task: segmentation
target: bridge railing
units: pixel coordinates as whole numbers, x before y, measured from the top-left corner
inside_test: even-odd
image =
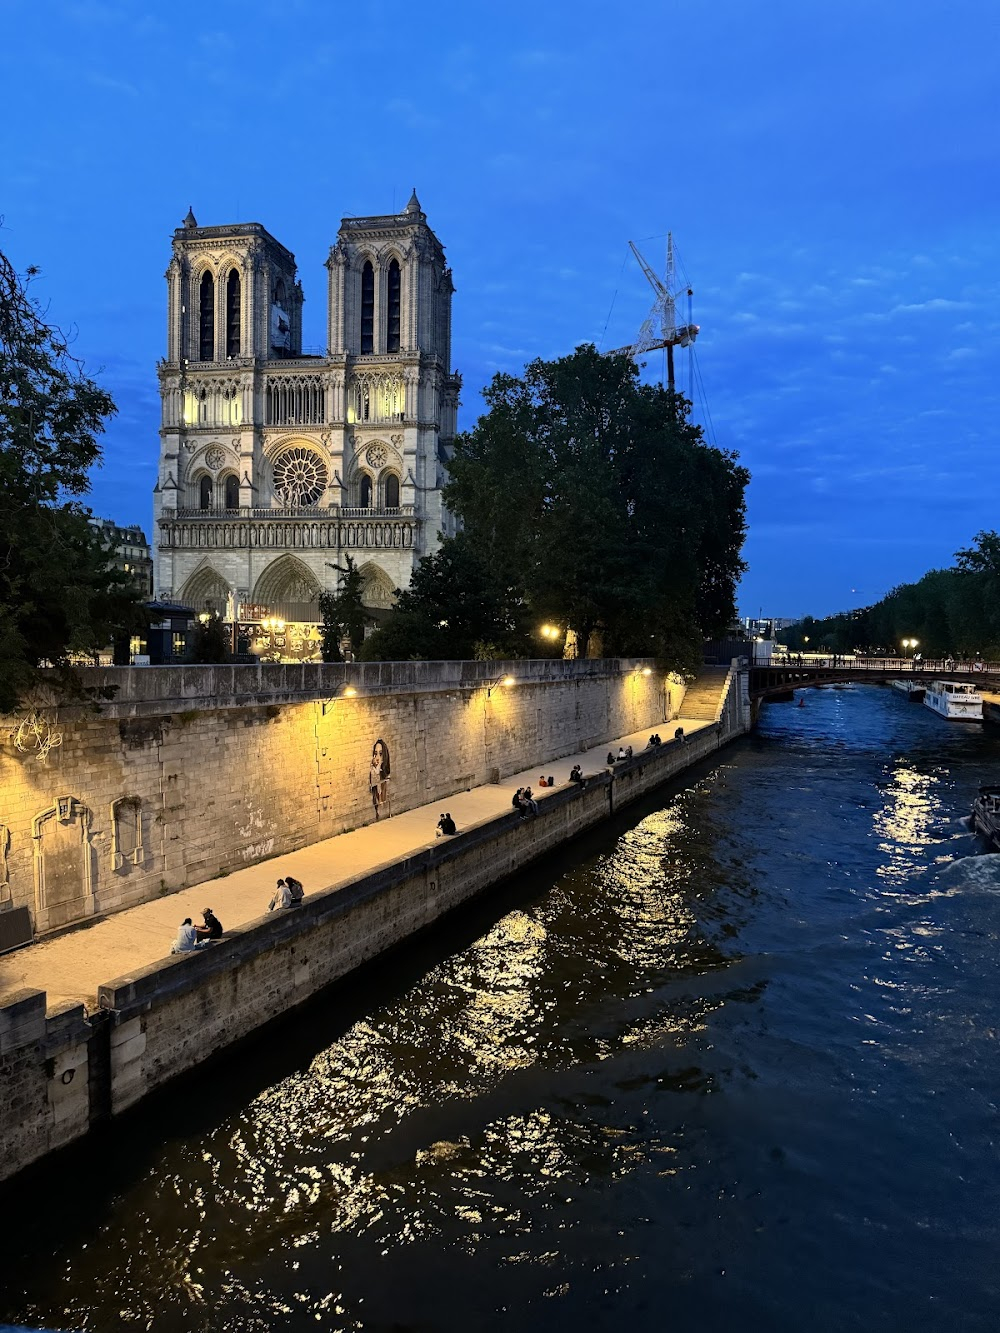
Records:
[[[791,668],[800,667],[862,673],[866,672],[909,671],[946,676],[974,676],[982,674],[1000,674],[1000,662],[994,661],[944,658],[924,659],[884,656],[798,654],[792,653],[764,657],[755,655],[752,662],[753,667]]]

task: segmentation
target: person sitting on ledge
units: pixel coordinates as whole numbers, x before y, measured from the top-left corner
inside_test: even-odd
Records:
[[[630,760],[633,756],[633,750],[631,744],[626,748],[625,755],[626,759]]]
[[[683,726],[679,726],[675,731],[674,736],[675,741],[683,743],[685,739]]]
[[[572,769],[569,776],[569,781],[578,784],[583,784],[585,780],[583,775],[581,766],[577,763]]]
[[[608,766],[612,766],[615,762],[615,757],[613,752],[609,751],[607,756],[606,763]]]
[[[538,812],[538,806],[533,797],[532,789],[528,787],[523,790],[522,797],[522,806],[532,817],[537,816]]]
[[[647,744],[647,748],[655,748],[657,742],[655,734],[649,737]]]
[[[524,788],[518,788],[512,799],[512,804],[513,808],[523,813],[522,800],[523,792]]]
[[[549,786],[549,782],[548,781],[544,774],[538,778],[538,784],[540,788],[545,788]]]
[[[203,910],[203,925],[196,928],[198,946],[204,946],[222,937],[223,931],[221,923],[210,908]]]
[[[438,822],[436,836],[452,836],[457,834],[457,826],[449,812],[447,813],[442,813]]]
[[[617,757],[617,762],[623,762],[627,757],[626,752],[624,747],[619,746]]]
[[[304,897],[304,888],[300,881],[291,876],[286,876],[285,881],[291,900],[291,906],[296,906],[300,905]]]
[[[277,908],[289,908],[293,905],[291,894],[285,879],[278,879],[276,889],[269,903],[268,907],[268,911],[273,911]]]
[[[176,938],[171,948],[171,954],[176,954],[194,951],[196,946],[197,932],[192,923],[192,919],[189,917],[184,919],[183,923],[179,926]]]

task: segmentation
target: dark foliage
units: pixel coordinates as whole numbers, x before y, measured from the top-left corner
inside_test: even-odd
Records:
[[[54,666],[64,688],[78,693],[79,682],[70,665],[73,654],[90,654],[147,623],[139,595],[128,576],[110,567],[104,542],[79,498],[89,490],[89,470],[101,460],[98,438],[115,407],[109,395],[83,373],[59,330],[50,325],[6,257],[0,252],[0,712],[10,712],[32,692],[41,665]]]
[[[924,657],[1000,657],[1000,536],[992,530],[978,533],[972,546],[958,551],[954,568],[927,572],[917,583],[900,585],[873,606],[820,619],[809,617],[781,634],[791,650],[826,648],[847,652],[857,649],[900,653],[903,639],[916,639]]]
[[[689,418],[687,401],[658,387],[640,385],[635,365],[625,357],[601,357],[591,345],[557,361],[532,361],[521,378],[498,374],[484,393],[488,409],[472,432],[457,439],[445,500],[464,523],[464,534],[445,541],[438,554],[421,562],[409,592],[400,596],[398,615],[407,615],[406,626],[386,627],[365,650],[383,656],[409,646],[412,655],[472,656],[477,644],[493,643],[505,655],[538,654],[537,629],[544,620],[573,633],[581,651],[656,654],[671,668],[690,669],[700,662],[702,640],[721,631],[733,618],[735,585],[744,567],[740,554],[745,532],[744,489],[750,477],[731,455],[708,446]]]

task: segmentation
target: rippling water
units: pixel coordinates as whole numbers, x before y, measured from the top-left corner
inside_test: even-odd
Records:
[[[966,818],[977,783],[1000,777],[1000,733],[947,723],[886,690],[856,687],[811,692],[806,708],[770,705],[757,734],[654,800],[306,1010],[32,1179],[9,1198],[0,1297],[0,1317],[78,1329],[455,1331],[580,1329],[681,1330],[996,1330],[1000,1289],[997,1029],[1000,1024],[1000,860],[969,833]]]

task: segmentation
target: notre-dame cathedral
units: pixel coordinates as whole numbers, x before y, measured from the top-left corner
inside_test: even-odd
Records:
[[[160,466],[155,496],[156,596],[219,614],[229,621],[286,622],[281,636],[290,656],[310,656],[322,590],[335,589],[349,554],[364,578],[364,600],[377,616],[409,580],[414,563],[455,526],[442,501],[444,470],[455,431],[460,379],[450,368],[452,279],[441,247],[414,193],[401,214],[344,219],[328,258],[327,346],[322,355],[302,349],[302,291],[293,254],[257,223],[201,227],[191,212],[174,234],[168,281],[168,352],[159,367],[162,413]]]

